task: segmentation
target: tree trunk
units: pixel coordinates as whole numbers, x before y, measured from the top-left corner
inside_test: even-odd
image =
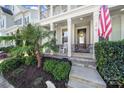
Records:
[[[40,51],[37,50],[35,53],[36,55],[37,62],[37,66],[39,69],[42,65],[42,56],[40,52]]]

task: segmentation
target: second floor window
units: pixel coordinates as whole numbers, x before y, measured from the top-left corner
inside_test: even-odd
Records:
[[[50,5],[42,5],[41,8],[41,19],[46,18],[50,16]]]
[[[28,16],[24,18],[24,20],[25,24],[29,24],[29,16]]]
[[[0,28],[4,28],[4,20],[0,20]]]
[[[19,19],[14,22],[16,26],[17,25],[21,25],[22,23],[22,18]]]

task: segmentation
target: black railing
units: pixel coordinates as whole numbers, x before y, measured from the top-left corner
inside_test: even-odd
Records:
[[[93,49],[93,44],[73,44],[72,46],[72,50],[73,52],[84,53],[92,53]]]
[[[72,52],[81,53],[93,53],[93,44],[72,44],[71,48],[72,46]],[[67,53],[68,51],[68,45],[66,44],[59,44],[61,45],[57,45],[59,50],[59,53]]]

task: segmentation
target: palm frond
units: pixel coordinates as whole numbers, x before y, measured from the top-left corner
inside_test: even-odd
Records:
[[[8,41],[15,40],[15,36],[14,35],[12,36],[0,36],[0,42],[3,41]]]
[[[31,46],[21,46],[23,47],[18,46],[16,47],[11,50],[11,54],[14,56],[22,55],[32,50],[34,48]]]

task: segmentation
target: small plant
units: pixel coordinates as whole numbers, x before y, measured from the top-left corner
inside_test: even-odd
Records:
[[[5,72],[11,71],[17,68],[22,64],[24,64],[24,59],[22,58],[12,58],[8,59],[4,61],[0,64],[0,71]]]
[[[48,72],[53,72],[53,70],[55,67],[57,63],[57,61],[53,60],[46,60],[44,64],[43,69]]]
[[[11,50],[12,48],[13,50],[14,46],[9,46],[7,47],[2,47],[1,46],[0,51],[5,51],[3,52],[9,53]]]
[[[53,71],[53,75],[56,80],[63,80],[66,79],[64,80],[68,79],[68,76],[70,71],[70,67],[69,63],[65,62],[67,63],[63,62],[59,62],[61,63],[57,63],[57,65],[55,67]]]
[[[64,80],[68,79],[68,77],[71,67],[69,63],[67,62],[56,60],[52,60],[54,59],[50,60],[46,60],[43,67],[44,70],[52,74],[56,80]]]

